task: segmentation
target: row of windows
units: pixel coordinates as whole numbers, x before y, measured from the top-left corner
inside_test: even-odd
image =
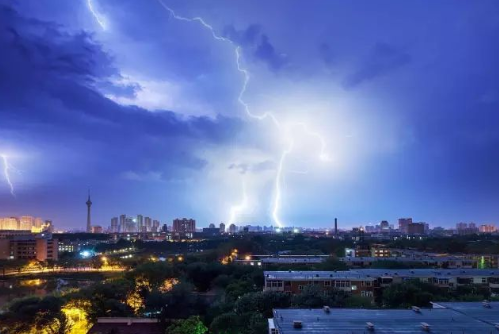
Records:
[[[344,280],[342,281],[309,281],[308,284],[311,284],[318,285],[322,283],[325,287],[350,287],[352,282]],[[271,288],[278,288],[283,287],[283,283],[283,281],[267,281],[266,283],[266,287]],[[372,282],[370,281],[360,281],[362,287],[370,287],[372,286]],[[292,282],[288,281],[287,280],[284,284],[286,286],[290,286]]]

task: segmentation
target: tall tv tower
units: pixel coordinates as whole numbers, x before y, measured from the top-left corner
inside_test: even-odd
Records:
[[[91,208],[92,202],[90,196],[90,190],[88,193],[88,199],[86,203],[87,207],[87,224],[86,231],[87,233],[91,233]]]

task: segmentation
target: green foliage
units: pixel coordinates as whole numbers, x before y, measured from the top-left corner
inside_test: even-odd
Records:
[[[165,280],[169,278],[175,278],[179,276],[179,272],[175,269],[173,265],[163,262],[147,262],[137,266],[133,271],[127,273],[126,277],[131,280],[144,279],[151,285],[151,288],[157,288],[162,285]]]
[[[208,264],[201,262],[197,262],[186,265],[188,266],[185,269],[185,273],[188,279],[193,283],[197,290],[202,292],[206,291],[210,288],[212,283],[214,279],[225,271],[225,267],[221,264],[217,262],[213,262]]]
[[[64,301],[60,298],[49,296],[43,298],[31,297],[18,300],[12,303],[5,313],[0,315],[0,332],[8,334],[18,334],[32,332],[33,330],[40,331],[44,330],[56,334],[64,334],[70,331],[70,326],[66,317],[61,310]]]
[[[397,284],[393,284],[383,290],[382,300],[384,307],[397,308],[406,308],[412,306],[427,307],[434,298],[434,294],[438,292],[432,284],[424,283],[414,280],[413,280]]]
[[[263,315],[263,316],[268,318],[272,316],[272,309],[277,308],[286,308],[291,306],[291,297],[287,294],[281,292],[267,291],[252,293],[244,295],[238,299],[235,305],[235,312],[241,315],[247,313],[255,312]]]
[[[168,327],[166,333],[169,334],[203,334],[207,332],[208,328],[204,325],[199,316],[192,316],[187,319],[175,321],[172,325]]]

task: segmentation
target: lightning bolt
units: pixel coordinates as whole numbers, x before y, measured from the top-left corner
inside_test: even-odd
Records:
[[[4,167],[3,170],[5,179],[9,186],[11,195],[15,198],[16,196],[15,197],[14,187],[10,177],[10,171],[12,168],[8,161],[8,157],[6,155],[2,154],[0,156],[2,159]]]
[[[86,0],[87,2],[87,6],[89,10],[94,17],[97,22],[101,27],[104,30],[108,29],[104,18],[98,12],[94,7],[93,0]]]
[[[248,198],[246,188],[246,183],[243,179],[242,187],[243,195],[242,203],[232,206],[230,210],[230,215],[229,224],[231,224],[235,223],[236,218],[238,213],[239,213],[247,209],[248,205]]]
[[[249,105],[244,99],[245,94],[250,80],[250,74],[248,70],[241,65],[242,51],[241,47],[237,45],[231,40],[216,33],[215,29],[202,18],[198,17],[189,18],[177,15],[174,10],[167,6],[162,0],[158,0],[162,7],[167,10],[174,19],[187,22],[196,22],[202,25],[205,29],[209,30],[212,36],[215,40],[227,43],[234,47],[235,58],[237,69],[243,76],[243,84],[238,96],[238,102],[243,108],[249,117],[258,120],[270,119],[280,132],[284,128],[274,114],[267,112],[260,114],[256,114],[252,112]],[[290,138],[286,147],[281,154],[276,175],[274,186],[275,193],[273,202],[272,217],[276,225],[281,229],[284,225],[279,217],[279,213],[281,205],[282,195],[281,189],[282,181],[286,159],[288,155],[292,153],[294,145],[294,141]],[[301,127],[306,134],[318,139],[321,145],[319,157],[321,161],[329,161],[329,157],[326,151],[326,144],[325,140],[320,134],[309,129],[305,123],[297,122],[286,126],[287,131],[295,127]],[[247,208],[247,196],[245,187],[243,183],[243,202],[237,205],[231,207],[230,214],[230,221],[233,222],[237,213]]]

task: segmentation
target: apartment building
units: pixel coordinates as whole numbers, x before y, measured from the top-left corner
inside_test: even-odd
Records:
[[[442,288],[454,289],[460,286],[472,285],[490,289],[492,295],[499,295],[499,269],[419,269],[405,270],[373,269],[358,269],[346,271],[264,271],[264,291],[280,291],[292,294],[298,294],[309,285],[315,285],[325,291],[337,289],[349,292],[353,294],[368,297],[375,297],[380,293],[381,289],[395,283],[401,283],[407,280],[418,280],[422,282],[433,284]]]
[[[1,238],[0,239],[0,260],[16,260],[16,259],[44,261],[49,260],[58,260],[58,239],[52,239],[51,235],[43,234],[39,235],[29,234],[19,234]]]

